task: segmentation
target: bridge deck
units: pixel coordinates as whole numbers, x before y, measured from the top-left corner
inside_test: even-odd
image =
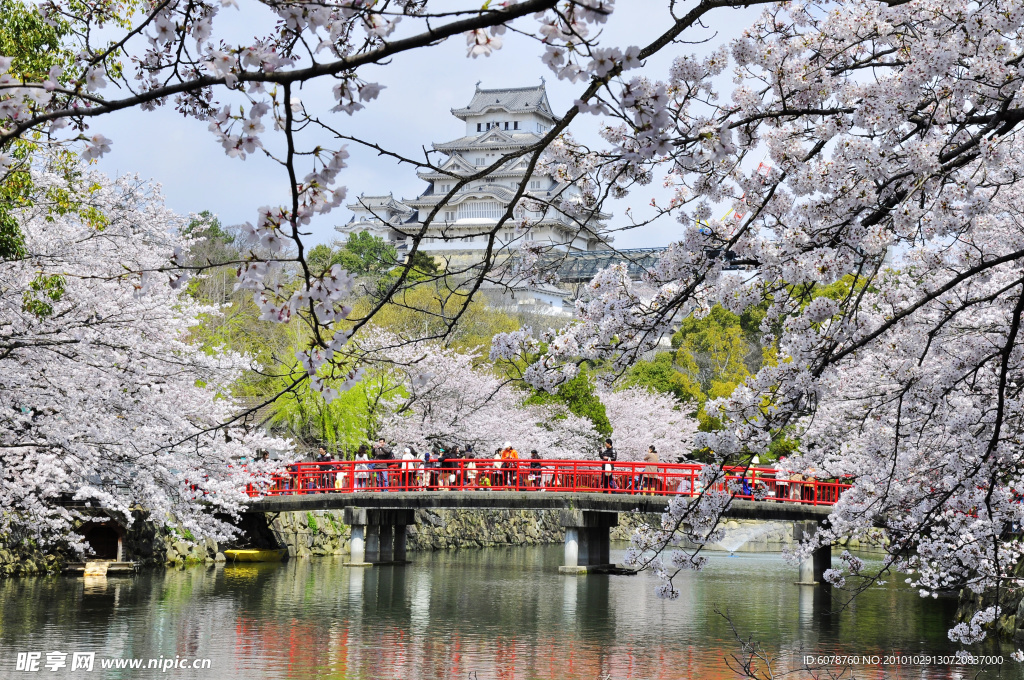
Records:
[[[655,496],[639,496],[610,493],[539,492],[535,491],[418,491],[334,493],[328,492],[264,497],[249,504],[248,511],[270,513],[299,511],[338,510],[348,507],[406,510],[425,509],[479,509],[580,510],[596,512],[629,512],[660,513],[665,511],[671,498]],[[820,521],[829,515],[831,506],[776,502],[771,500],[757,501],[734,499],[724,515],[731,518],[788,521]],[[678,497],[681,503],[693,502],[692,498]]]

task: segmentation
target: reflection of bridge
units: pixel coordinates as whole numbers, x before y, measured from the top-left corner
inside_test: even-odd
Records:
[[[617,526],[619,512],[664,513],[673,497],[688,504],[703,493],[733,493],[724,517],[794,522],[794,539],[812,536],[848,484],[815,480],[791,479],[771,468],[729,469],[722,478],[709,480],[703,490],[702,466],[690,464],[604,463],[597,461],[559,461],[458,459],[444,462],[445,467],[417,468],[415,462],[356,463],[352,461],[292,464],[286,475],[276,475],[249,506],[249,511],[266,513],[344,510],[345,521],[351,528],[351,563],[358,566],[406,561],[406,526],[413,524],[415,509],[437,508],[559,510],[560,525],[566,529],[563,573],[580,573],[610,569],[610,528]],[[819,582],[831,563],[830,547],[824,545],[800,565],[800,583]]]

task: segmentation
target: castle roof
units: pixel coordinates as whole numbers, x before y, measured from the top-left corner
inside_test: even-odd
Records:
[[[346,205],[351,210],[365,209],[374,212],[384,209],[403,214],[409,212],[411,208],[396,200],[390,192],[388,195],[367,195],[363,194],[359,196],[356,203]]]
[[[433,148],[443,152],[465,150],[487,150],[495,148],[516,148],[535,143],[540,139],[540,135],[527,132],[500,132],[495,129],[479,135],[461,137],[448,142],[436,143],[431,144]]]
[[[490,110],[502,110],[513,113],[521,113],[530,112],[537,113],[553,121],[558,120],[551,111],[543,83],[537,86],[520,88],[483,89],[478,86],[470,103],[467,107],[451,110],[452,114],[461,119],[482,114]]]

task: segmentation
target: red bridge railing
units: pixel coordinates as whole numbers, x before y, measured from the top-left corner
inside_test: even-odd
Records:
[[[345,461],[288,464],[282,474],[272,475],[248,488],[249,496],[283,496],[326,493],[389,492],[436,490],[480,492],[490,490],[582,492],[668,496],[696,496],[705,491],[701,465],[664,463],[518,459],[508,460],[474,459],[454,459],[425,466],[419,461]],[[765,467],[749,468],[725,468],[725,476],[712,481],[710,491],[731,492],[735,498],[816,505],[832,505],[851,484],[817,479],[791,479],[792,474]]]

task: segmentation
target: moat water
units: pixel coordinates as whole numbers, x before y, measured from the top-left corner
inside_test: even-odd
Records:
[[[945,635],[957,606],[954,597],[923,600],[899,578],[869,589],[839,612],[839,596],[793,584],[796,568],[777,555],[715,554],[705,573],[679,575],[679,600],[658,599],[653,576],[568,576],[557,574],[561,545],[410,554],[414,562],[403,567],[346,568],[338,558],[151,572],[96,580],[66,576],[12,579],[0,583],[0,677],[283,679],[289,678],[562,680],[736,678],[729,665],[744,657],[737,637],[756,641],[771,660],[774,677],[801,665],[804,656],[847,655],[881,658],[855,667],[844,678],[1024,678],[1023,667],[1009,658],[1012,647],[990,643],[972,651],[1004,659],[983,666],[951,665],[939,659],[956,651]],[[207,669],[145,669],[151,658],[161,665],[208,661]],[[71,670],[74,653],[94,653],[93,671]],[[66,654],[65,667],[50,671],[46,665],[51,652]],[[101,667],[140,658],[141,670]],[[37,651],[39,671],[18,670],[19,652],[23,669]],[[914,658],[886,666],[885,657],[894,655]],[[786,678],[812,677],[802,672]]]

